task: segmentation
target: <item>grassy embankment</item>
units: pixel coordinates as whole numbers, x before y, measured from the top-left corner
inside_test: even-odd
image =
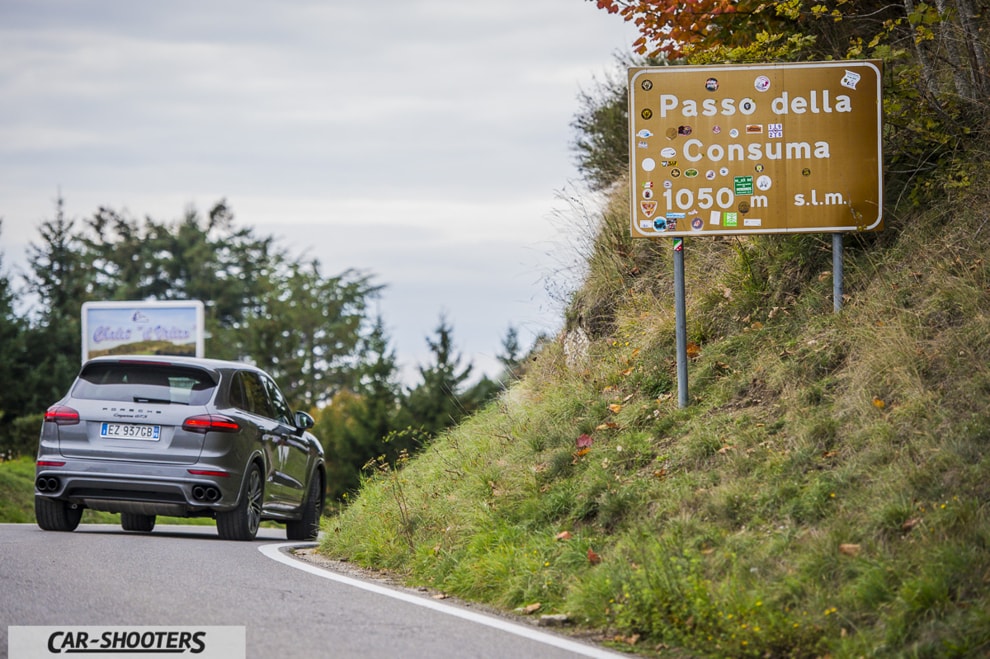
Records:
[[[635,652],[653,653],[667,645],[710,656],[975,656],[990,652],[990,188],[985,181],[936,207],[888,213],[885,232],[846,238],[844,310],[832,313],[829,236],[686,240],[690,406],[677,406],[670,242],[633,242],[628,236],[623,194],[607,209],[587,248],[588,274],[570,309],[569,327],[584,326],[589,339],[581,352],[575,331],[546,347],[527,373],[499,402],[433,442],[396,472],[385,468],[366,482],[350,507],[325,524],[324,554],[402,574],[408,581],[510,609],[567,614],[574,623]]]
[[[29,458],[20,458],[9,461],[0,461],[0,523],[31,523],[35,521],[33,502],[35,467],[34,460]]]

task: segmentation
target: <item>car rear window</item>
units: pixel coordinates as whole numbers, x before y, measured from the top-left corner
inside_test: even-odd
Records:
[[[74,398],[123,402],[138,402],[170,404],[204,405],[211,399],[217,383],[211,373],[199,369],[178,365],[143,363],[96,363],[85,366],[70,393]]]

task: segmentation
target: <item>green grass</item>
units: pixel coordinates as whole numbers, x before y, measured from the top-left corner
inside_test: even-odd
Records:
[[[597,323],[585,360],[566,357],[562,340],[546,346],[526,376],[495,404],[431,443],[399,470],[369,475],[353,503],[326,525],[322,553],[403,574],[408,581],[511,609],[537,604],[543,613],[566,613],[576,623],[643,655],[674,646],[702,656],[979,656],[990,652],[990,256],[990,233],[985,227],[990,188],[986,184],[935,210],[908,212],[883,238],[853,236],[847,241],[845,282],[848,299],[841,314],[832,313],[827,242],[819,237],[692,240],[687,247],[688,334],[699,348],[690,365],[690,406],[677,408],[669,261],[655,244],[631,246],[616,234],[626,231],[623,208],[605,214],[604,237],[590,251],[589,281],[575,298],[572,319],[594,309]],[[576,444],[582,434],[593,440],[584,450]]]
[[[34,460],[29,458],[20,458],[9,461],[0,461],[0,522],[9,523],[31,523],[35,522],[33,503],[35,468]]]

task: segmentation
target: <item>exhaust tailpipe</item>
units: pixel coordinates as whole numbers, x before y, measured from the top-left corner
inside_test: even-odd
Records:
[[[207,486],[195,485],[192,491],[193,498],[199,501],[203,501],[209,503],[217,502],[221,496],[219,489],[213,486]]]
[[[36,483],[36,488],[39,492],[48,493],[57,491],[60,487],[60,481],[55,477],[48,477],[42,476],[37,478]]]

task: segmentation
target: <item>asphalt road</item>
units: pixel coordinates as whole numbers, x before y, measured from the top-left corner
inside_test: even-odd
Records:
[[[220,541],[213,526],[162,526],[150,534],[127,533],[112,525],[83,525],[74,533],[45,532],[30,524],[0,524],[0,656],[7,656],[9,626],[244,626],[247,657],[316,658],[501,658],[612,657],[621,656],[527,624],[489,615],[471,608],[434,600],[428,595],[334,573],[290,556],[282,529],[262,529],[254,543]]]

